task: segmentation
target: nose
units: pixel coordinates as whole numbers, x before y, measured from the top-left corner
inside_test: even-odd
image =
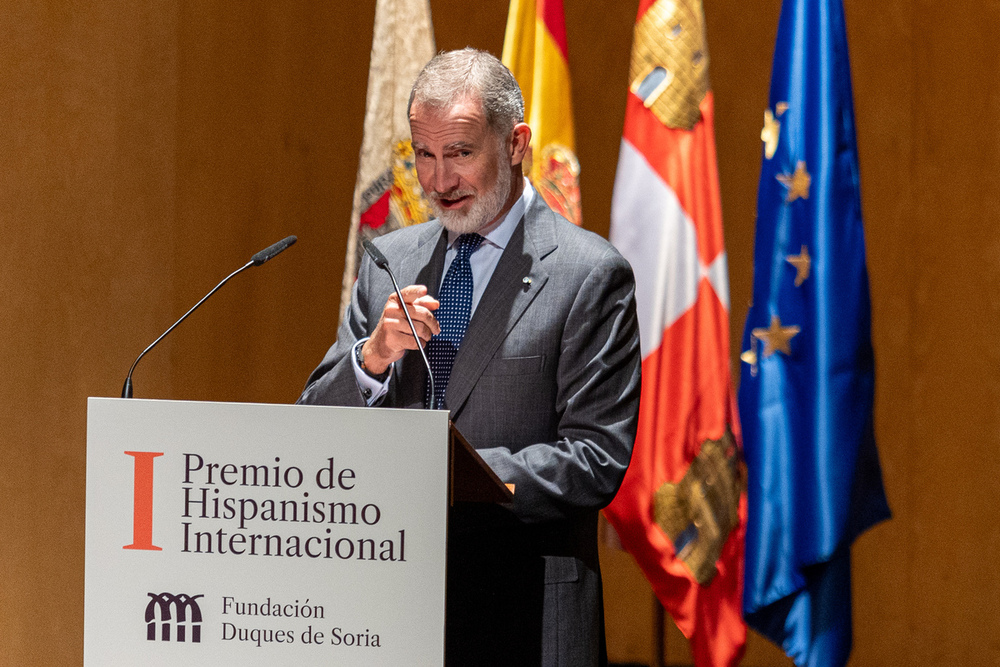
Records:
[[[459,184],[459,178],[457,173],[453,168],[449,160],[445,159],[439,159],[435,161],[432,185],[436,193],[441,194],[450,192],[458,188]]]

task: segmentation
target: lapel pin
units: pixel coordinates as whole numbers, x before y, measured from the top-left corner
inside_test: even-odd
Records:
[[[521,280],[525,286],[530,286],[533,280],[529,277],[525,277]]]

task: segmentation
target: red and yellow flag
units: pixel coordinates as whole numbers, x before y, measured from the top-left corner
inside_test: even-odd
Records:
[[[619,494],[606,510],[607,517],[653,587],[654,592],[690,641],[696,667],[737,665],[744,651],[746,629],[741,616],[741,605],[746,504],[744,468],[740,456],[740,434],[730,375],[728,274],[724,244],[713,126],[713,100],[708,81],[708,57],[701,0],[641,0],[635,29],[625,123],[612,204],[611,239],[634,268],[643,360],[640,422],[632,460]]]
[[[502,60],[519,82],[525,101],[526,121],[533,130],[529,156],[524,163],[524,172],[552,209],[576,224],[581,222],[579,179],[580,166],[576,156],[566,34],[562,0],[511,0],[505,36]]]

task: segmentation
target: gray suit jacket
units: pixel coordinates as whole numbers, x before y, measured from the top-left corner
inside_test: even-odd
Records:
[[[512,507],[455,506],[449,520],[447,653],[449,665],[561,665],[578,667],[605,662],[602,599],[596,539],[597,511],[613,499],[629,462],[636,429],[640,387],[640,352],[631,267],[607,241],[558,217],[537,195],[507,245],[477,308],[456,357],[445,401],[453,422],[502,480],[516,485]],[[348,314],[330,351],[309,379],[299,403],[364,406],[348,354],[356,341],[370,334],[393,287],[387,275],[364,258]],[[424,284],[434,296],[440,284],[448,233],[435,221],[391,233],[376,240],[401,284]],[[426,371],[418,354],[409,352],[397,365],[383,406],[424,408]]]

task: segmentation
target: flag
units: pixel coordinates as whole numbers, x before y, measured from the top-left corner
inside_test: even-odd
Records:
[[[853,104],[842,0],[786,0],[782,8],[774,56],[768,109],[764,112],[763,155],[758,197],[752,304],[745,324],[739,404],[749,478],[744,611],[748,624],[781,646],[797,665],[817,667],[845,666],[851,650],[850,545],[858,534],[889,516],[873,434],[874,356],[871,341],[869,289],[866,269]]]
[[[416,174],[410,135],[407,107],[411,87],[421,69],[434,55],[434,42],[428,0],[377,0],[370,63],[363,136],[345,262],[339,318],[344,317],[363,252],[362,242],[405,226],[427,221],[432,217],[432,211],[422,192]]]
[[[514,75],[522,89],[525,102],[525,118],[532,130],[529,155],[523,163],[524,172],[551,208],[576,224],[581,222],[579,181],[580,165],[576,157],[566,34],[562,0],[511,0],[502,56],[502,61]]]
[[[610,239],[634,267],[642,352],[642,389],[638,431],[631,462],[621,488],[605,514],[651,584],[654,592],[690,642],[697,667],[737,665],[743,653],[747,631],[741,617],[743,534],[746,515],[745,482],[739,449],[740,432],[730,373],[728,269],[724,244],[714,137],[713,97],[709,84],[703,10],[700,0],[641,0],[635,28],[625,122],[614,189]]]

